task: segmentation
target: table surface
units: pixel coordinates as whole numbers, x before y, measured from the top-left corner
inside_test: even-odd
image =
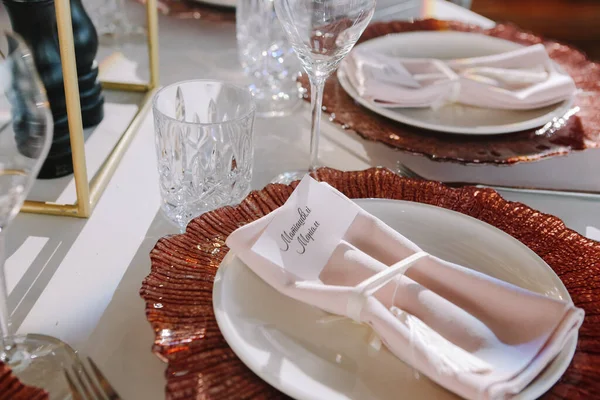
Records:
[[[62,339],[84,354],[92,356],[124,399],[159,399],[164,397],[165,365],[150,352],[154,335],[145,318],[144,303],[138,295],[139,288],[150,267],[148,253],[159,238],[178,230],[160,214],[152,118],[148,115],[91,217],[87,220],[36,215],[20,214],[8,231],[8,260],[6,266],[13,326],[20,333],[43,333]],[[322,164],[342,170],[358,170],[373,166],[394,167],[398,159],[431,178],[440,179],[455,174],[463,180],[518,184],[549,177],[558,185],[567,184],[585,188],[598,188],[600,181],[594,181],[600,159],[594,150],[532,164],[509,167],[469,167],[435,163],[422,158],[400,153],[380,144],[363,140],[353,133],[344,131],[325,120],[323,124],[320,154]],[[160,15],[160,64],[162,85],[191,78],[216,78],[241,83],[244,79],[237,58],[234,25],[229,23],[216,24],[199,20],[180,20]],[[280,119],[257,120],[255,126],[256,143],[253,188],[260,189],[281,171],[303,169],[308,161],[310,115],[308,104],[303,104],[301,109],[292,116]],[[593,199],[510,193],[504,197],[561,217],[570,228],[591,237],[600,237],[600,201]],[[111,95],[108,99],[105,119],[97,128],[89,132],[86,144],[89,171],[95,171],[136,109],[136,97]],[[143,40],[135,37],[116,45],[117,50],[126,55],[113,54],[102,62],[105,77],[147,79],[147,65]],[[428,2],[428,9],[422,9],[419,1],[399,2],[392,0],[382,1],[380,5],[396,4],[395,14],[379,13],[379,19],[405,18],[426,15],[442,19],[457,19],[491,27],[493,22],[444,1]],[[74,196],[72,177],[68,177],[51,182],[38,182],[30,197],[72,202]],[[129,18],[136,23],[144,24],[144,8],[138,4],[127,3]],[[115,43],[109,43],[101,49],[99,59],[115,52]],[[6,25],[6,15],[2,11],[0,21]]]

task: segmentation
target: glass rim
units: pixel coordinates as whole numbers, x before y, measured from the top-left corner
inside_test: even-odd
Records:
[[[28,64],[33,67],[33,69],[37,71],[33,59],[33,55],[31,50],[20,35],[15,32],[4,29],[0,31],[0,36],[3,36],[10,40],[11,39],[17,44],[13,49],[8,48],[6,53],[0,52],[0,64],[5,64],[11,60],[19,58],[21,59],[25,59]]]
[[[18,33],[4,29],[0,29],[0,36],[4,36],[13,40],[14,40],[17,45],[12,49],[9,48],[7,52],[0,57],[0,63],[3,63],[9,60],[9,59],[26,56],[31,56],[33,61],[33,55],[30,48],[27,45],[23,39]]]
[[[46,90],[38,71],[34,61],[34,57],[32,51],[24,40],[21,35],[15,32],[4,29],[0,31],[0,37],[4,36],[8,40],[14,40],[15,47],[11,49],[10,44],[5,54],[0,50],[0,68],[4,68],[10,65],[11,62],[15,62],[17,60],[22,60],[32,72],[31,77],[30,78],[34,80],[39,88],[43,96],[39,100],[44,103],[48,103],[46,96]]]
[[[175,82],[162,87],[153,95],[152,106],[153,111],[158,112],[163,117],[176,123],[193,126],[208,126],[225,125],[239,122],[239,121],[249,117],[251,115],[256,112],[256,104],[252,95],[247,88],[228,82],[216,79],[191,79],[187,80]],[[182,121],[168,115],[163,112],[158,108],[157,103],[159,95],[164,91],[176,85],[186,84],[187,83],[218,83],[236,89],[248,94],[250,100],[249,105],[250,109],[242,115],[235,118],[219,122],[200,122]]]

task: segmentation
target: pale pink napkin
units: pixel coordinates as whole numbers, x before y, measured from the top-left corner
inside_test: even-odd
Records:
[[[557,103],[571,98],[576,93],[576,87],[571,77],[557,68],[556,64],[552,62],[542,44],[538,44],[509,52],[488,56],[452,60],[418,59],[407,59],[356,49],[344,61],[341,67],[352,85],[361,97],[375,102],[382,106],[391,108],[404,107],[438,107],[447,103],[457,103],[486,108],[522,110],[539,108]]]
[[[337,246],[316,281],[305,281],[253,251],[252,247],[273,219],[286,208],[287,204],[262,218],[238,229],[229,236],[226,243],[241,260],[268,284],[283,294],[336,315],[345,316],[369,325],[392,353],[450,391],[469,399],[507,399],[524,389],[557,355],[569,339],[576,335],[585,314],[570,302],[556,300],[520,288],[464,267],[447,262],[422,252],[418,246],[371,215],[361,209]],[[372,294],[357,295],[355,286],[373,276],[396,270],[402,261],[411,257],[419,259],[403,273],[382,279],[386,283]]]

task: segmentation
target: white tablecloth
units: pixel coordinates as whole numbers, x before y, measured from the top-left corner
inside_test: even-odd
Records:
[[[177,231],[160,214],[151,117],[148,116],[89,220],[20,214],[8,231],[8,261],[6,266],[10,291],[9,306],[13,311],[14,326],[20,331],[49,334],[66,341],[79,350],[92,356],[124,399],[160,399],[164,397],[164,364],[151,353],[153,333],[145,318],[144,305],[137,292],[150,267],[148,254],[158,238]],[[218,78],[239,82],[243,80],[236,53],[234,25],[175,19],[160,16],[160,54],[161,82],[165,84],[191,78]],[[288,118],[276,120],[258,120],[256,124],[256,144],[253,188],[260,189],[281,171],[306,168],[309,145],[309,107],[305,103],[299,112]],[[325,121],[320,154],[323,165],[345,170],[360,170],[374,165],[393,167],[398,158],[435,179],[454,167],[430,162],[422,158],[404,155],[378,143],[368,142]],[[572,228],[584,234],[598,235],[600,226],[600,201],[508,193],[506,197],[559,216]],[[578,164],[577,157],[564,157],[534,165],[505,168],[473,167],[471,176],[463,176],[460,180],[483,180],[486,172],[510,175],[521,175],[528,167],[543,174],[550,168],[557,179],[596,181],[597,151],[587,151],[580,156],[590,164]],[[94,171],[136,108],[122,103],[126,98],[112,96],[106,109],[106,118],[87,141],[89,171]],[[425,11],[416,2],[396,8],[396,15],[380,15],[385,19],[415,16],[427,12],[441,19],[459,19],[488,26],[494,23],[441,0]],[[119,65],[107,73],[121,77],[147,78],[144,46],[139,43],[123,45],[121,49],[129,61],[124,62],[117,57],[105,62],[104,66]],[[72,201],[74,197],[71,177],[51,183],[40,182],[31,196]],[[129,3],[132,20],[143,23],[143,7]],[[566,171],[567,165],[578,173],[574,175]],[[388,0],[387,4],[401,4],[393,0]],[[103,56],[111,52],[103,49]]]

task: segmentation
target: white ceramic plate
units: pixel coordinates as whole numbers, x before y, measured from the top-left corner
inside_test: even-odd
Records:
[[[384,108],[373,102],[361,98],[350,83],[341,67],[337,73],[340,84],[353,99],[363,106],[379,114],[402,123],[436,131],[460,134],[490,135],[521,131],[542,126],[556,117],[561,117],[569,110],[573,103],[572,99],[539,109],[518,111],[486,109],[456,104],[443,107],[435,111],[429,108]],[[514,50],[523,46],[512,42],[480,34],[461,32],[433,32],[416,32],[392,34],[364,42],[356,47],[395,56],[409,58],[430,58],[447,59],[473,57],[495,54]]]
[[[215,279],[213,296],[214,310],[219,327],[228,343],[240,359],[261,378],[284,393],[297,399],[325,400],[374,399],[444,400],[458,398],[423,376],[419,377],[416,372],[384,348],[377,355],[369,354],[367,342],[368,332],[365,327],[344,321],[321,325],[315,321],[325,314],[319,310],[284,296],[266,284],[230,252],[221,264]],[[458,263],[498,278],[551,297],[566,300],[571,298],[561,281],[545,262],[517,240],[490,225],[456,212],[417,203],[400,201],[366,199],[356,201],[362,207],[411,239],[426,251],[452,262]],[[574,354],[577,339],[573,338],[554,361],[517,398],[524,399],[536,398],[548,390],[563,374]]]
[[[236,7],[237,3],[238,0],[193,0],[200,3],[204,3],[213,5],[229,7]]]

